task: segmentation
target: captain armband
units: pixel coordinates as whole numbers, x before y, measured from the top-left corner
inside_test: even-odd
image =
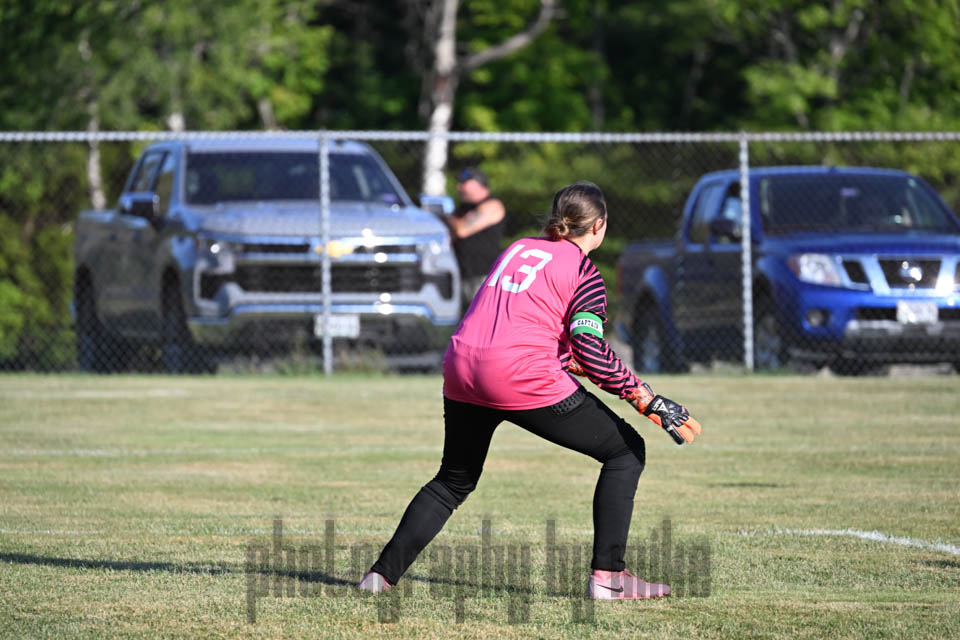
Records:
[[[603,339],[603,324],[602,319],[598,315],[588,312],[578,312],[571,318],[570,332],[570,336],[573,337],[579,334],[584,333],[590,334]]]

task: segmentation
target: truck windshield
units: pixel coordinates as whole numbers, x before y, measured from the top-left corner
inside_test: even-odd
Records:
[[[846,231],[869,232],[912,231],[916,232],[955,233],[959,229],[950,214],[925,184],[913,177],[891,175],[811,174],[774,176],[763,178],[758,182],[760,208],[764,231],[773,235],[807,231]]]
[[[187,155],[185,193],[187,202],[196,205],[210,205],[222,202],[295,200],[317,200],[319,191],[319,159],[316,153],[284,152],[194,152]],[[372,157],[356,154],[338,154],[330,153],[330,197],[332,201],[356,201],[383,204],[402,204],[402,199],[378,163]]]

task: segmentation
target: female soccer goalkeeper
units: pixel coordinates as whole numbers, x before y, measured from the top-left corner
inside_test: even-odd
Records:
[[[644,582],[625,570],[624,556],[636,489],[645,461],[644,440],[635,430],[569,374],[585,375],[600,388],[623,399],[667,431],[680,443],[693,441],[702,429],[683,407],[654,393],[617,358],[602,337],[607,302],[603,279],[587,255],[604,240],[607,221],[606,202],[600,189],[590,182],[575,182],[556,193],[544,237],[518,239],[499,257],[452,338],[443,361],[445,434],[442,460],[438,474],[419,491],[408,506],[391,540],[358,587],[375,593],[392,587],[477,485],[494,431],[505,420],[558,445],[583,453],[602,463],[593,501],[594,539],[591,575],[587,581],[588,595],[598,599],[645,598],[669,595],[669,586]]]

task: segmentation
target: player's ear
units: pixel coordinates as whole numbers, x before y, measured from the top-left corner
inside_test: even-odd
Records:
[[[599,216],[594,222],[592,226],[591,230],[594,235],[598,234],[603,227],[606,222],[606,216]]]

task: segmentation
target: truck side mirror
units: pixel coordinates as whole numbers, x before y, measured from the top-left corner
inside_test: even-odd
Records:
[[[455,207],[453,199],[447,195],[439,196],[435,196],[424,194],[420,194],[420,207],[437,215],[446,216],[452,213]]]
[[[714,237],[724,239],[735,242],[739,242],[742,238],[741,228],[739,222],[728,218],[716,218],[709,223],[709,228],[710,234]]]
[[[159,220],[159,198],[157,194],[149,192],[138,192],[121,195],[119,207],[120,213],[143,218],[154,224]]]

